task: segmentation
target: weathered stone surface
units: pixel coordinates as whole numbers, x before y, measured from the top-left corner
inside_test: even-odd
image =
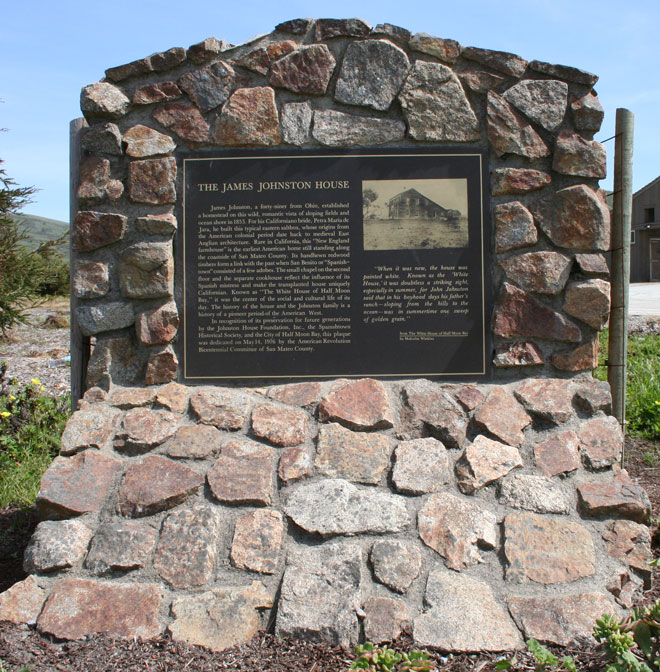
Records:
[[[590,637],[596,620],[604,614],[609,614],[618,618],[621,614],[612,600],[602,593],[580,593],[554,597],[533,597],[511,596],[506,600],[511,614],[526,638],[533,638],[538,641],[561,646],[567,646],[576,639]]]
[[[574,349],[557,353],[552,356],[552,363],[557,369],[568,371],[575,371],[594,370],[598,365],[598,338],[593,338],[592,340]]]
[[[258,510],[247,513],[239,517],[236,521],[231,549],[231,558],[233,565],[239,568],[266,574],[276,574],[284,532],[283,518],[280,511],[272,510]]]
[[[130,101],[118,87],[106,82],[98,82],[82,88],[80,102],[81,110],[87,119],[107,118],[108,119],[118,119],[126,114],[130,106]]]
[[[572,249],[608,250],[610,245],[610,215],[607,206],[592,189],[585,185],[576,185],[559,190],[552,199],[545,200],[531,208],[537,223],[557,246]]]
[[[150,406],[155,399],[155,391],[144,388],[126,388],[114,390],[110,396],[109,403],[118,408],[126,409],[144,406]]]
[[[598,81],[598,77],[591,73],[574,67],[549,63],[534,60],[529,63],[529,69],[557,78],[585,85],[591,87]]]
[[[496,154],[501,157],[506,154],[514,154],[530,159],[537,159],[549,155],[550,151],[531,124],[515,111],[505,99],[494,91],[489,91],[487,102],[488,128],[488,139]]]
[[[387,40],[370,40],[361,42],[351,42],[347,47],[335,89],[334,99],[347,104],[366,106],[383,111],[388,109],[401,87],[410,67],[410,63],[404,51]]]
[[[174,351],[170,346],[160,352],[152,354],[149,358],[146,368],[144,381],[146,385],[157,385],[171,382],[176,378],[178,367],[178,360]]]
[[[276,26],[277,31],[289,33],[296,35],[304,35],[313,24],[313,19],[307,19],[299,18],[297,19],[289,20],[281,23]]]
[[[610,304],[610,285],[608,281],[596,278],[572,283],[567,288],[563,308],[565,312],[580,319],[598,330],[602,330],[609,320]]]
[[[218,517],[212,508],[204,504],[199,504],[187,509],[180,509],[168,515],[163,524],[160,538],[155,552],[153,566],[162,579],[175,589],[184,589],[196,586],[203,586],[212,579],[215,565],[217,540],[219,529]]]
[[[583,383],[576,391],[574,398],[574,402],[578,409],[593,415],[599,411],[609,415],[611,412],[612,399],[609,384],[605,381],[601,381],[596,379],[592,379]]]
[[[147,451],[163,443],[174,435],[179,421],[177,416],[167,411],[142,408],[133,408],[127,411],[122,421],[121,427],[117,434],[117,440],[116,447],[124,450],[141,451]]]
[[[134,517],[146,516],[172,508],[185,501],[203,485],[205,477],[188,467],[160,455],[151,455],[138,462],[133,462],[126,468],[119,494],[119,507],[122,515]]]
[[[529,513],[514,513],[506,516],[504,523],[504,551],[508,565],[506,569],[506,580],[517,583],[534,582],[544,584],[551,584],[571,582],[595,574],[595,558],[593,541],[587,529],[575,522]]]
[[[519,474],[515,473],[500,482],[499,491],[501,502],[515,508],[541,513],[569,514],[570,510],[570,503],[567,497],[555,482],[542,476],[530,474]]]
[[[474,47],[465,47],[462,54],[464,58],[477,62],[499,72],[518,78],[523,74],[527,66],[527,61],[516,55],[511,53],[478,48]]]
[[[349,480],[364,483],[375,484],[379,482],[390,464],[391,443],[388,437],[381,434],[372,434],[356,433],[337,424],[333,423],[326,426],[321,426],[319,432],[315,465],[319,472],[332,478],[345,478]]]
[[[420,60],[415,63],[408,76],[399,97],[404,115],[408,123],[410,136],[419,141],[438,141],[467,142],[479,139],[479,124],[459,81],[450,68],[440,64]]]
[[[325,93],[335,66],[335,59],[326,45],[322,44],[315,44],[300,48],[278,60],[271,65],[269,83],[274,86],[288,89],[294,92],[321,95]]]
[[[171,441],[166,448],[167,455],[173,458],[192,459],[205,459],[219,452],[222,438],[222,434],[213,426],[201,425],[191,425],[179,427]]]
[[[83,400],[91,404],[102,402],[107,398],[107,394],[105,390],[97,387],[94,387],[87,389],[83,395]]]
[[[73,278],[73,289],[74,295],[78,298],[90,299],[105,296],[110,290],[109,268],[107,263],[89,261],[77,260]]]
[[[79,211],[75,218],[71,241],[72,247],[77,251],[88,252],[112,244],[122,239],[126,230],[127,218],[119,214],[88,211]]]
[[[302,146],[310,141],[311,134],[312,110],[310,103],[306,101],[301,103],[288,103],[283,105],[280,120],[282,139],[284,142],[298,146]]]
[[[375,542],[370,553],[370,558],[376,579],[396,592],[405,593],[421,572],[422,566],[422,559],[419,550],[409,542],[391,539],[382,539]]]
[[[540,251],[516,255],[500,261],[500,265],[503,269],[508,279],[527,291],[548,295],[555,295],[562,291],[569,276],[572,264],[572,258],[561,253],[550,251]]]
[[[285,449],[280,456],[278,468],[278,477],[285,483],[290,484],[307,477],[311,476],[313,469],[313,455],[311,450],[302,446],[298,446]]]
[[[484,561],[478,547],[491,550],[497,546],[497,521],[494,514],[484,509],[474,502],[446,493],[437,493],[430,496],[418,514],[418,526],[419,534],[424,543],[444,557],[448,568],[459,571]]]
[[[333,110],[318,110],[314,112],[312,134],[315,140],[324,145],[336,147],[359,145],[371,145],[397,141],[403,138],[405,133],[405,125],[402,121],[368,117],[356,116]]]
[[[547,130],[553,131],[560,125],[566,113],[568,88],[565,82],[554,80],[530,80],[521,81],[505,91],[502,96],[533,121],[537,122]]]
[[[119,266],[119,279],[120,291],[124,297],[135,299],[159,298],[173,295],[174,267],[171,242],[146,242],[133,244],[121,254]]]
[[[198,108],[204,113],[208,112],[225,102],[233,91],[246,83],[246,79],[237,73],[230,64],[224,61],[219,61],[210,65],[182,76],[177,82],[180,88],[185,91]]]
[[[176,189],[175,185],[176,175],[176,163],[173,157],[146,159],[129,162],[128,171],[129,199],[135,202],[158,205],[176,203]]]
[[[87,369],[87,387],[98,386],[106,390],[113,384],[131,385],[137,382],[143,365],[143,361],[137,352],[133,338],[127,335],[98,338],[92,352]]]
[[[446,651],[462,652],[483,651],[509,651],[523,647],[520,634],[505,609],[498,604],[490,587],[485,583],[463,575],[440,570],[430,572],[424,598],[428,608],[425,612],[414,619],[413,638],[417,645],[436,647]],[[488,623],[488,627],[483,627],[483,623]]]
[[[169,383],[156,391],[156,399],[157,403],[175,413],[184,413],[188,408],[189,404],[188,397],[190,387],[176,383]]]
[[[307,428],[308,414],[302,410],[270,403],[262,403],[255,406],[252,413],[251,424],[254,435],[258,438],[264,439],[275,445],[285,447],[299,445],[305,441]]]
[[[138,231],[151,235],[156,235],[170,237],[177,231],[177,221],[173,214],[166,213],[157,215],[148,215],[136,218],[136,226]]]
[[[80,166],[79,181],[77,195],[81,203],[89,204],[99,202],[108,198],[115,200],[120,197],[123,192],[123,184],[118,180],[111,178],[111,169],[109,160],[94,156],[90,156],[82,160]]]
[[[613,478],[607,481],[597,481],[580,485],[577,489],[578,495],[578,507],[583,515],[589,517],[597,517],[626,518],[642,523],[648,523],[651,511],[648,497],[642,487],[632,480],[625,470],[617,470]]]
[[[317,382],[310,382],[308,383],[297,383],[270,388],[268,392],[269,397],[286,404],[305,407],[311,406],[317,403],[320,397],[322,390],[321,384]]]
[[[392,481],[397,491],[402,493],[415,495],[438,491],[450,481],[450,477],[447,450],[441,442],[433,438],[422,438],[400,442],[395,451],[395,465],[392,472]]]
[[[404,388],[404,399],[416,417],[427,425],[432,434],[441,440],[447,446],[451,448],[461,448],[465,440],[467,421],[465,414],[458,404],[439,386],[427,380],[420,379],[407,384]]]
[[[189,102],[182,102],[168,104],[157,108],[153,113],[153,117],[158,121],[166,128],[172,131],[183,140],[189,143],[205,143],[210,142],[211,138],[210,133],[210,128],[195,105]]]
[[[563,131],[559,133],[555,147],[553,163],[553,169],[562,174],[604,179],[606,175],[606,151],[604,145],[598,142],[585,139],[578,134],[570,131]]]
[[[87,336],[94,335],[102,332],[120,329],[130,326],[134,323],[133,307],[129,302],[116,301],[92,306],[84,305],[76,308],[76,315],[79,327],[82,333]]]
[[[39,587],[34,576],[29,576],[22,581],[16,583],[0,595],[0,621],[6,621],[17,624],[35,624],[46,598],[46,592]]]
[[[578,131],[588,131],[595,132],[599,131],[604,117],[604,110],[597,96],[593,92],[589,92],[588,94],[573,101],[570,106],[572,111],[575,126]]]
[[[410,627],[410,618],[406,604],[400,600],[383,597],[374,597],[367,600],[364,605],[366,616],[364,622],[365,639],[372,643],[390,642],[394,640]]]
[[[173,640],[207,648],[213,651],[221,651],[232,646],[239,645],[249,640],[260,629],[260,619],[257,609],[271,607],[273,603],[272,597],[261,583],[254,580],[250,586],[227,586],[189,597],[179,597],[172,602],[172,613],[175,619],[168,627]]]
[[[310,532],[326,536],[341,534],[352,535],[365,532],[374,533],[397,532],[408,526],[410,521],[406,508],[404,498],[371,488],[359,488],[342,479],[325,479],[317,482],[305,483],[298,486],[288,495],[284,509],[286,513],[297,525]]]
[[[194,63],[199,64],[203,63],[213,58],[218,54],[232,47],[224,40],[220,40],[214,37],[210,37],[198,43],[192,45],[188,48],[187,53],[188,60]]]
[[[580,269],[585,275],[596,274],[607,274],[610,272],[604,255],[596,253],[586,254],[579,253],[575,255],[575,259]]]
[[[619,461],[623,444],[623,435],[618,421],[612,416],[594,418],[583,423],[578,432],[581,452],[587,466],[592,469],[601,469],[606,468]]]
[[[651,550],[651,532],[647,526],[626,520],[616,520],[608,523],[602,535],[609,554],[616,558],[620,559],[636,571],[643,577],[645,590],[650,588],[652,572],[649,564],[653,557]]]
[[[117,125],[111,122],[101,123],[83,129],[81,133],[81,146],[88,151],[94,153],[115,155],[119,156],[122,154],[121,137],[121,133]]]
[[[482,435],[478,435],[472,443],[468,445],[456,464],[457,485],[463,494],[471,494],[508,474],[512,470],[523,465],[522,459],[518,450],[514,447],[490,439]]]
[[[496,168],[491,173],[491,188],[493,196],[509,195],[514,194],[522,194],[541,189],[551,183],[551,178],[550,174],[539,170],[519,168]]]
[[[176,144],[170,137],[144,125],[139,124],[132,127],[123,134],[123,141],[127,144],[126,152],[130,157],[139,158],[171,153],[175,149]]]
[[[371,31],[371,36],[383,36],[403,46],[407,45],[411,37],[411,32],[406,29],[399,26],[387,23],[382,24],[377,24]]]
[[[362,577],[360,548],[356,545],[330,543],[317,547],[302,547],[289,550],[287,564],[283,577],[275,630],[276,636],[330,642],[336,645],[348,646],[357,642],[359,627],[356,611],[360,608],[360,593]]]
[[[580,329],[573,322],[517,287],[505,282],[502,287],[496,304],[494,322],[494,330],[496,335],[506,338],[519,337],[527,337],[570,342],[579,342],[581,337]]]
[[[440,60],[450,65],[456,62],[461,52],[461,45],[454,40],[435,37],[422,32],[413,35],[408,44],[411,49],[434,56]]]
[[[533,245],[537,242],[538,236],[532,215],[524,205],[517,201],[495,205],[494,212],[496,253],[500,253]]]
[[[78,411],[72,415],[68,421],[61,438],[60,455],[70,455],[89,448],[93,448],[101,450],[111,447],[114,433],[121,415],[119,410],[102,406],[101,407]]]
[[[392,428],[393,424],[393,417],[385,387],[381,382],[368,378],[348,382],[334,389],[321,400],[318,408],[319,420],[323,422],[331,421],[339,423],[353,430],[361,431]]]
[[[131,77],[146,74],[153,71],[153,67],[151,63],[150,56],[142,59],[136,60],[126,64],[110,68],[105,71],[106,77],[114,82],[118,82]]]
[[[534,446],[534,453],[536,465],[540,472],[546,476],[554,476],[576,470],[580,464],[578,448],[579,442],[577,434],[571,430],[566,430],[555,434]]]
[[[154,71],[161,72],[169,70],[174,68],[185,60],[186,56],[186,52],[185,48],[179,47],[174,47],[166,51],[153,54],[149,57]]]
[[[39,523],[26,548],[23,560],[23,567],[27,574],[51,571],[71,567],[81,560],[87,550],[88,545],[93,533],[88,527],[78,520],[65,520],[63,521],[44,521]]]
[[[505,82],[505,78],[490,72],[482,70],[469,70],[457,69],[455,71],[464,86],[476,93],[486,94],[490,89],[498,89]]]
[[[493,361],[494,366],[501,368],[527,366],[538,366],[544,364],[543,353],[533,342],[516,342],[496,346],[495,355]]]
[[[176,304],[172,301],[164,305],[136,314],[136,331],[138,339],[143,343],[149,345],[164,344],[168,343],[173,339],[177,332],[179,324],[179,317]]]
[[[203,388],[191,395],[190,400],[191,410],[201,424],[215,425],[218,429],[237,430],[242,428],[249,414],[249,399],[239,392],[214,388]]]
[[[272,448],[249,440],[229,441],[223,446],[219,457],[207,474],[207,479],[213,495],[218,501],[265,506],[271,505],[273,497],[273,478],[275,454]]]
[[[178,86],[172,81],[165,81],[163,82],[158,82],[137,87],[133,94],[132,100],[133,104],[141,105],[165,102],[173,100],[181,96],[182,93]]]
[[[318,19],[315,24],[314,30],[315,40],[322,41],[338,37],[358,37],[367,36],[371,30],[370,25],[358,18],[353,18],[349,19]]]
[[[477,425],[485,429],[497,438],[511,446],[520,447],[525,439],[523,430],[532,423],[532,419],[509,392],[502,387],[497,386],[492,388],[487,398],[481,405],[474,415],[474,420]]]
[[[256,72],[262,75],[267,75],[269,69],[270,61],[267,50],[262,47],[260,47],[245,54],[234,61],[236,64],[254,72]]]
[[[566,381],[558,379],[528,379],[515,389],[514,394],[520,402],[530,413],[535,414],[556,424],[567,422],[573,416],[572,399],[572,393]]]
[[[473,411],[484,401],[485,397],[483,393],[478,388],[471,386],[466,386],[458,391],[455,396],[457,400],[467,411]]]
[[[118,522],[108,522],[101,525],[96,532],[91,542],[90,549],[85,561],[85,567],[96,574],[104,574],[114,571],[127,571],[142,568],[147,564],[158,538],[158,532],[147,525],[137,521],[126,520]]]
[[[134,583],[128,584],[98,581],[76,578],[66,578],[54,587],[37,621],[37,629],[42,633],[51,635],[59,639],[80,639],[96,634],[103,634],[113,637],[150,639],[161,633],[159,614],[163,601],[162,590],[154,583]]]
[[[281,142],[278,113],[275,101],[274,89],[268,87],[241,88],[234,92],[222,109],[217,119],[213,136],[216,143],[229,146],[256,145],[261,146],[276,145]]]

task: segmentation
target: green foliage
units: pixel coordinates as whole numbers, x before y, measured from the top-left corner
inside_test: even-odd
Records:
[[[386,646],[376,647],[373,643],[367,642],[354,648],[359,657],[351,665],[349,669],[354,670],[366,670],[370,672],[428,672],[436,669],[435,661],[431,660],[427,652],[412,649],[409,653],[397,651]]]
[[[603,643],[609,662],[606,672],[651,672],[660,670],[660,599],[654,605],[640,608],[634,608],[628,616],[620,621],[609,615],[605,615],[598,619],[594,628],[594,638],[599,642]]]
[[[31,187],[17,187],[15,182],[6,175],[4,169],[0,168],[0,260],[0,330],[3,336],[7,337],[7,330],[17,323],[26,321],[25,311],[40,302],[40,297],[52,290],[61,291],[64,284],[68,294],[68,267],[62,259],[56,255],[57,247],[63,242],[63,238],[42,243],[35,249],[27,249],[23,243],[29,237],[16,220],[15,215],[29,200],[36,190]]]
[[[628,340],[628,358],[626,395],[627,399],[626,416],[628,432],[633,435],[654,439],[660,438],[660,335],[629,335]],[[606,365],[608,341],[608,330],[604,330],[600,337],[599,366],[593,373],[599,380],[607,380],[607,370]],[[649,455],[647,460],[654,461],[658,457],[654,455]]]
[[[22,386],[13,381],[2,383],[5,368],[4,364],[0,364],[0,508],[12,504],[30,505],[34,503],[42,474],[59,451],[61,435],[69,415],[70,400],[68,396],[55,398],[42,394],[43,388],[36,377],[30,384]]]
[[[573,658],[570,656],[564,656],[561,661],[548,649],[533,638],[529,638],[526,643],[528,651],[533,657],[535,661],[535,672],[576,672],[577,668]],[[515,657],[511,659],[502,659],[495,664],[496,670],[509,670],[514,669],[518,661]]]

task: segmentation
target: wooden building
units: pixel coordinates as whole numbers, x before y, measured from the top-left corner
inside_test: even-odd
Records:
[[[457,221],[460,216],[460,212],[456,210],[449,210],[436,203],[419,192],[415,189],[411,188],[391,198],[387,203],[389,210],[389,219],[427,219],[431,220],[436,219],[453,220]]]
[[[660,281],[660,176],[633,194],[631,245],[630,250],[630,278],[631,282],[639,282]]]

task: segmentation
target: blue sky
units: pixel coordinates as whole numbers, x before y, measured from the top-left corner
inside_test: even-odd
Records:
[[[579,67],[600,76],[596,88],[607,115],[597,139],[604,140],[614,134],[616,107],[626,107],[635,113],[634,187],[635,191],[660,175],[660,39],[660,2],[656,0],[603,1],[581,0],[462,0],[434,0],[430,2],[377,0],[318,2],[243,0],[238,2],[190,0],[114,0],[107,2],[68,0],[26,0],[4,4],[0,12],[0,127],[9,129],[0,135],[0,154],[7,174],[23,186],[34,186],[41,189],[25,212],[68,221],[68,149],[70,120],[80,116],[79,97],[81,87],[102,79],[105,69],[176,46],[187,47],[211,35],[237,44],[257,34],[270,32],[278,22],[298,17],[339,18],[358,16],[371,24],[390,22],[413,31],[458,40],[462,45],[510,51],[523,57]],[[608,178],[600,184],[611,189],[614,142],[608,142]]]

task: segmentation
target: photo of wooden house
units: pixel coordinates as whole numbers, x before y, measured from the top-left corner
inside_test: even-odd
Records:
[[[458,222],[461,214],[458,210],[445,208],[422,194],[414,188],[410,188],[400,193],[393,197],[387,202],[390,219],[402,219],[406,218],[415,219],[426,219],[430,220],[439,219]]]

